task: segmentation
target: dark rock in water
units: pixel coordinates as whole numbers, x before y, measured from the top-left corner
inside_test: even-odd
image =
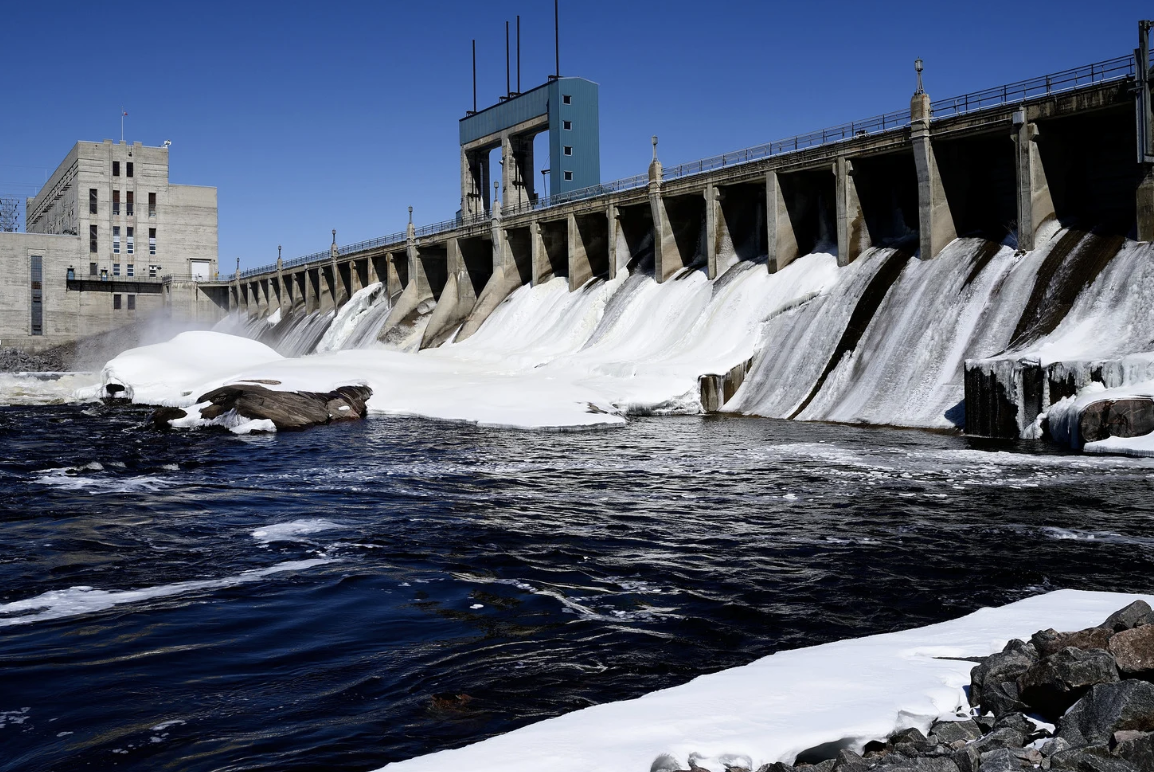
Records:
[[[974,720],[966,720],[964,721],[943,721],[935,722],[931,728],[931,734],[937,737],[940,742],[948,744],[959,740],[968,741],[975,740],[982,736],[983,731]]]
[[[344,386],[326,393],[275,391],[256,384],[232,384],[215,389],[197,398],[197,403],[211,402],[200,411],[200,417],[210,420],[231,411],[249,420],[269,419],[279,431],[294,430],[346,420],[355,420],[365,417],[366,403],[373,393],[368,386]]]
[[[1045,658],[1031,668],[1017,679],[1021,700],[1028,706],[1049,719],[1056,719],[1092,686],[1098,684],[1117,682],[1119,678],[1113,657],[1108,652],[1100,650],[1084,650],[1068,647],[1055,654]]]
[[[1110,639],[1113,634],[1113,630],[1106,627],[1095,627],[1075,632],[1060,633],[1052,629],[1036,632],[1031,640],[1041,657],[1050,656],[1065,648],[1071,647],[1084,650],[1097,649],[1106,649]]]
[[[981,706],[983,712],[992,711],[995,715],[1020,709],[1016,685],[1012,690],[1002,685],[1014,681],[1039,661],[1038,653],[1033,645],[1014,639],[999,653],[993,654],[971,670],[971,687],[970,700],[972,704]]]
[[[152,415],[150,419],[155,427],[165,429],[171,428],[170,421],[184,418],[188,415],[185,410],[179,408],[167,407],[160,407]]]
[[[1112,739],[1111,748],[1114,755],[1128,761],[1142,771],[1154,770],[1154,732],[1126,731],[1115,732]]]
[[[1128,761],[1116,757],[1111,754],[1104,744],[1095,746],[1072,748],[1058,753],[1050,758],[1050,769],[1074,772],[1137,772],[1137,768]]]
[[[1131,629],[1121,631],[1114,635],[1109,644],[1109,651],[1115,658],[1119,671],[1126,676],[1146,676],[1154,674],[1154,625],[1147,624]]]
[[[1154,613],[1149,604],[1141,600],[1137,600],[1111,615],[1101,626],[1117,632],[1148,624],[1154,624]]]
[[[1094,685],[1087,694],[1077,701],[1061,719],[1057,735],[1065,740],[1074,748],[1087,745],[1106,745],[1116,732],[1130,730],[1146,732],[1154,730],[1154,684],[1137,680],[1127,680],[1116,683]]]
[[[1111,436],[1125,438],[1148,434],[1154,430],[1154,400],[1147,398],[1127,398],[1115,400],[1102,400],[1091,403],[1084,408],[1079,418],[1079,431],[1083,442],[1091,442],[1105,439]]]

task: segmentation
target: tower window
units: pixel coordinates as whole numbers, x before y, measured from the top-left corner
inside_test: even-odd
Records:
[[[43,335],[43,306],[42,283],[43,275],[42,256],[30,256],[31,317],[30,322],[30,333],[34,336]]]
[[[112,230],[113,230],[113,254],[120,254],[120,226],[114,226]]]
[[[115,190],[117,191],[113,191],[112,208],[112,214],[117,217],[120,213],[120,190]]]
[[[149,255],[156,255],[156,228],[150,228],[148,232],[149,244]]]
[[[126,231],[127,247],[127,254],[134,254],[134,227],[127,227]]]
[[[122,296],[119,294],[113,294],[113,310],[120,310],[122,302]]]
[[[112,166],[112,174],[115,178],[120,176],[120,161],[113,161]]]
[[[564,146],[563,150],[564,156],[573,156],[573,146]]]
[[[132,178],[134,169],[133,168],[133,162],[126,162],[126,175],[128,178]]]
[[[98,202],[98,193],[97,189],[89,189],[89,214],[97,214],[98,210],[97,206]]]
[[[148,195],[148,217],[156,217],[156,193],[151,193],[151,191]]]
[[[89,233],[90,245],[90,253],[96,253],[98,250],[98,225],[90,225]]]
[[[134,216],[134,195],[132,191],[128,191],[126,194],[127,198],[126,203],[126,212],[127,216]],[[131,176],[131,173],[128,175]]]
[[[572,130],[572,121],[568,120],[564,120],[563,123],[563,129],[566,130]]]
[[[572,103],[572,96],[570,95],[563,95],[563,104],[567,105],[571,105]]]
[[[563,171],[563,177],[565,181],[573,181],[573,171]]]

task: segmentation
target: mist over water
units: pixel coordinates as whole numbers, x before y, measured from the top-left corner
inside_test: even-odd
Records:
[[[0,529],[0,769],[358,770],[475,740],[587,705],[636,696],[783,649],[924,624],[1059,587],[1134,591],[1149,590],[1153,464],[1133,459],[1089,458],[933,433],[735,417],[638,418],[618,429],[572,434],[492,430],[425,420],[380,418],[303,433],[238,437],[216,432],[160,433],[144,429],[145,409],[94,406],[0,407],[0,489],[8,503]]]

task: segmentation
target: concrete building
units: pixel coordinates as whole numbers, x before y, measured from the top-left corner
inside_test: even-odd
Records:
[[[217,306],[201,294],[199,283],[217,278],[217,194],[215,188],[169,183],[168,148],[105,141],[77,142],[36,196],[26,201],[25,233],[0,233],[0,345],[38,349],[101,333],[157,313],[193,320],[216,318]]]

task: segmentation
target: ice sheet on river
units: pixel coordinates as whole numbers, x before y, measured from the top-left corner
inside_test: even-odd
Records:
[[[964,690],[973,662],[957,658],[989,655],[1013,638],[1027,639],[1038,629],[1078,630],[1102,622],[1109,614],[1138,597],[1154,603],[1154,596],[1062,590],[997,608],[986,608],[959,619],[920,628],[777,653],[743,666],[695,678],[689,683],[633,699],[586,708],[459,749],[440,752],[383,767],[390,772],[444,772],[449,769],[476,772],[591,772],[645,772],[661,754],[670,754],[685,770],[692,753],[697,767],[722,772],[727,765],[751,768],[777,761],[792,762],[799,752],[830,742],[861,751],[865,743],[906,727],[927,728],[933,720],[969,708]]]

